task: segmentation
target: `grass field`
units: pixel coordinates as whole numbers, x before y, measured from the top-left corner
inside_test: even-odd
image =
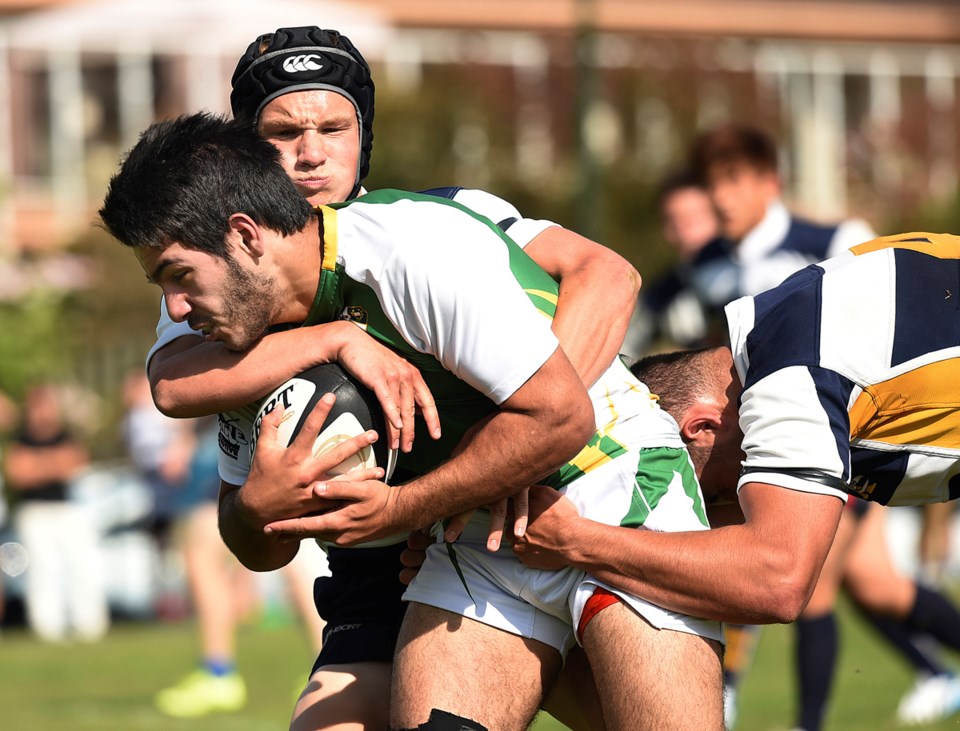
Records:
[[[4,731],[111,731],[160,730],[189,731],[281,731],[286,728],[295,687],[312,662],[298,629],[288,626],[271,629],[247,626],[239,637],[240,668],[249,684],[250,704],[241,713],[194,720],[171,720],[154,711],[151,700],[154,691],[176,680],[189,669],[196,655],[193,624],[178,624],[118,624],[100,644],[55,646],[39,644],[20,629],[5,631],[0,640],[0,728]],[[827,729],[850,731],[879,731],[897,728],[894,715],[898,700],[912,681],[903,664],[858,624],[842,613],[842,654]],[[767,731],[791,728],[793,701],[791,658],[792,628],[775,626],[764,629],[753,670],[744,683],[737,731]],[[925,728],[943,730],[960,728],[960,716]],[[536,724],[537,731],[560,731],[563,727],[546,718]]]

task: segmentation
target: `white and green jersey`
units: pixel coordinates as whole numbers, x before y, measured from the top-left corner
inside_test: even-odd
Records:
[[[419,368],[437,403],[444,435],[439,442],[420,438],[410,454],[400,456],[397,469],[419,475],[447,458],[466,430],[505,401],[543,365],[559,345],[551,329],[557,298],[558,284],[541,269],[496,225],[453,201],[386,189],[346,203],[321,208],[323,258],[316,299],[305,325],[342,319],[352,321]],[[646,388],[617,359],[591,389],[598,432],[582,452],[548,480],[559,489],[633,448],[683,447],[675,423],[657,407]],[[221,476],[228,482],[242,485],[249,467],[249,451],[230,447],[221,454]],[[251,414],[242,412],[223,416],[222,432],[232,434],[234,446],[249,441]],[[700,514],[700,496],[692,496]]]
[[[442,440],[419,439],[412,453],[398,457],[398,468],[418,475],[445,459],[467,430],[509,398],[542,366],[559,345],[550,327],[556,303],[557,284],[491,221],[454,202],[420,194],[383,190],[343,204],[321,207],[323,259],[315,303],[304,325],[348,319],[417,367],[421,372],[437,404],[443,429]]]

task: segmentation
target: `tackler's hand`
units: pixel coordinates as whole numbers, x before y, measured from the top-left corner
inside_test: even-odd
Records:
[[[568,532],[566,528],[571,520],[581,520],[576,506],[554,489],[540,485],[535,485],[529,489],[529,520],[522,536],[517,536],[513,545],[513,551],[525,565],[538,569],[551,570],[562,568],[567,565],[563,553],[563,543]]]
[[[415,435],[415,414],[420,412],[433,439],[440,439],[441,427],[438,412],[432,394],[418,369],[359,329],[354,327],[356,333],[349,336],[338,352],[337,359],[344,369],[375,393],[381,405],[387,424],[387,437],[390,448],[410,453]]]

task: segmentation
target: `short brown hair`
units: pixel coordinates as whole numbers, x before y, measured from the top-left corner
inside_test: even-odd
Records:
[[[701,181],[706,181],[709,170],[719,164],[745,164],[764,172],[776,172],[778,167],[776,145],[772,137],[758,128],[746,125],[733,123],[714,128],[703,133],[695,142],[692,149],[690,165]]]
[[[679,422],[682,415],[700,397],[715,391],[719,375],[710,367],[707,356],[718,348],[711,347],[694,350],[654,354],[642,358],[632,365],[630,369],[637,378],[642,381],[659,400],[660,406]]]

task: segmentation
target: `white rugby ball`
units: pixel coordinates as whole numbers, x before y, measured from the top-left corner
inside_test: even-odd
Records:
[[[386,474],[384,481],[388,482],[393,472],[398,452],[388,448],[385,420],[376,395],[351,377],[336,363],[314,366],[285,382],[261,402],[255,417],[251,449],[254,453],[259,439],[262,418],[282,403],[285,414],[278,430],[279,442],[286,447],[297,436],[305,420],[321,397],[327,392],[336,394],[336,401],[314,443],[314,454],[323,455],[339,444],[368,430],[375,430],[379,436],[378,441],[366,447],[329,471],[330,475],[339,475],[363,468],[382,467]]]

